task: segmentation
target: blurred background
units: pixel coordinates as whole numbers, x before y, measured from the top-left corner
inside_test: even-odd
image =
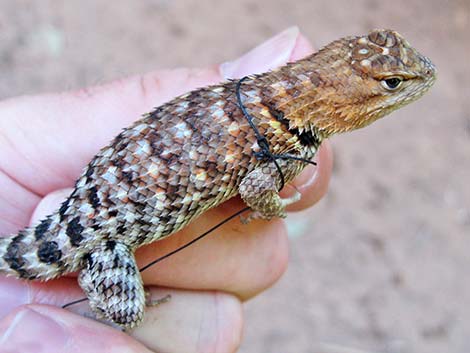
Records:
[[[435,86],[423,99],[366,129],[334,138],[335,168],[330,190],[326,198],[311,210],[290,216],[291,258],[288,272],[275,287],[246,304],[247,325],[241,353],[280,352],[320,353],[359,352],[404,353],[419,352],[440,353],[444,352],[469,353],[470,347],[470,1],[406,0],[383,1],[243,0],[234,1],[176,0],[107,1],[103,0],[59,1],[0,0],[0,98],[51,91],[58,91],[98,84],[117,78],[156,69],[183,66],[201,66],[232,59],[283,29],[295,24],[318,47],[345,35],[362,34],[373,28],[394,28],[437,65],[439,76]]]

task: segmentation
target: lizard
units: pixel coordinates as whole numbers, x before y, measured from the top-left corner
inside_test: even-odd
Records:
[[[284,199],[279,196],[280,189],[300,173],[313,157],[323,141],[333,135],[364,127],[420,97],[433,85],[437,72],[431,61],[416,50],[395,30],[378,29],[361,36],[351,36],[334,41],[311,55],[268,72],[197,89],[176,98],[156,108],[126,128],[92,159],[76,182],[73,191],[57,211],[44,218],[36,225],[0,239],[0,274],[11,275],[21,279],[45,281],[78,271],[78,281],[97,317],[128,331],[142,322],[147,301],[144,287],[133,252],[140,246],[168,237],[208,210],[239,194],[252,212],[249,218],[269,219],[286,216],[285,207],[299,199],[298,194]]]

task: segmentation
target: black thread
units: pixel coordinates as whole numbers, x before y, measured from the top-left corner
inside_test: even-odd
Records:
[[[285,183],[284,176],[280,167],[276,160],[277,159],[290,160],[295,160],[315,165],[316,163],[307,159],[287,154],[275,154],[271,153],[268,142],[265,136],[261,135],[261,134],[255,125],[251,116],[242,103],[240,92],[241,83],[247,78],[247,75],[237,82],[236,89],[236,94],[239,106],[256,136],[257,142],[262,151],[255,153],[255,157],[260,160],[264,160],[269,159],[274,163],[281,177],[281,186],[280,190],[284,187]],[[250,207],[245,207],[226,218],[208,230],[192,240],[172,251],[162,256],[142,267],[139,271],[141,273],[152,266],[181,251],[195,243],[214,231],[218,228],[250,209]],[[89,300],[86,298],[82,298],[63,305],[62,308],[64,309],[68,307]]]
[[[70,306],[83,302],[88,300],[88,298],[83,298],[76,300],[63,305],[62,308],[63,309],[64,309]]]
[[[288,160],[295,160],[314,165],[316,165],[316,162],[300,157],[294,156],[290,154],[273,154],[270,150],[269,142],[267,141],[266,137],[261,134],[256,126],[253,121],[253,118],[248,112],[243,104],[241,97],[241,90],[240,90],[242,82],[248,78],[248,76],[245,76],[238,81],[236,87],[236,95],[239,106],[243,114],[247,120],[250,126],[253,130],[255,134],[258,146],[260,147],[261,151],[253,153],[258,160],[268,160],[273,162],[280,176],[281,182],[281,186],[278,191],[282,190],[285,185],[285,180],[284,175],[278,163],[277,164],[277,159]]]
[[[236,217],[249,210],[249,207],[245,207],[228,217],[223,220],[208,230],[192,240],[172,251],[162,256],[142,267],[138,272],[142,272],[159,262],[160,262],[169,257],[181,251],[200,240],[215,230]],[[65,308],[89,300],[86,298],[83,298],[76,300],[63,305],[62,308],[66,309]]]
[[[139,271],[140,272],[144,271],[155,264],[165,259],[186,248],[200,240],[221,226],[250,209],[249,207],[245,207],[226,218],[208,230],[197,237],[176,249],[157,259],[142,267]]]

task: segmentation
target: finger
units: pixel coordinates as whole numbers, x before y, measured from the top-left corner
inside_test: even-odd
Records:
[[[192,246],[147,270],[143,275],[146,283],[171,287],[194,289],[216,289],[231,292],[243,299],[251,297],[272,285],[285,271],[288,259],[288,245],[284,225],[281,221],[263,222],[254,222],[245,226],[235,219],[209,236],[206,240]],[[140,249],[137,253],[140,267],[176,249],[210,228],[219,221],[229,216],[235,211],[244,207],[239,199],[235,199],[217,210],[213,210],[198,219],[182,231],[164,240]],[[318,165],[310,177],[301,176],[296,187],[303,194],[300,203],[290,206],[295,210],[309,206],[315,202],[326,192],[332,164],[330,147],[326,144],[319,150]],[[69,194],[71,190],[63,190],[47,196],[36,209],[34,222],[56,209],[65,196]]]
[[[254,221],[249,224],[242,224],[238,218],[221,227],[209,235],[203,240],[151,267],[142,273],[145,283],[182,288],[207,289],[205,290],[218,289],[232,293],[244,300],[254,296],[274,284],[286,270],[288,261],[288,241],[285,225],[282,220],[267,221]],[[240,199],[234,199],[211,211],[171,237],[138,249],[136,253],[138,262],[141,267],[188,242],[209,229],[244,206]]]
[[[0,320],[7,316],[16,308],[23,305],[34,303],[49,304],[59,306],[72,302],[84,296],[83,292],[79,287],[76,279],[64,277],[56,280],[51,280],[46,282],[32,281],[20,281],[10,277],[0,276],[0,297],[2,305],[0,307]],[[80,308],[85,314],[88,303]]]
[[[186,352],[190,353],[205,352],[212,352],[229,353],[237,351],[242,335],[242,307],[238,299],[231,295],[219,292],[202,292],[180,291],[161,289],[152,289],[152,298],[160,299],[168,295],[172,296],[169,301],[152,308],[147,309],[143,324],[133,331],[132,335],[148,347],[157,352]]]
[[[5,235],[14,233],[28,224],[31,214],[41,198],[32,192],[2,171],[0,166],[0,234]]]
[[[0,103],[0,131],[5,132],[0,138],[0,158],[1,168],[16,181],[38,195],[43,195],[55,189],[71,186],[85,165],[98,150],[106,144],[125,127],[144,113],[174,97],[195,88],[219,82],[228,77],[229,73],[236,75],[246,72],[250,73],[265,71],[288,61],[299,59],[294,55],[302,55],[309,50],[305,40],[300,38],[298,28],[292,28],[283,32],[236,61],[223,65],[221,70],[218,65],[203,69],[184,69],[161,71],[117,81],[106,85],[70,93],[17,98]]]
[[[201,251],[196,249],[184,251],[186,255],[179,256],[180,265],[172,267],[173,271],[163,271],[165,275],[157,278],[151,269],[145,276],[153,283],[171,286],[201,289],[212,289],[216,288],[231,291],[244,298],[254,295],[263,289],[271,285],[285,270],[287,259],[287,244],[284,227],[281,222],[271,223],[267,226],[262,222],[254,222],[243,230],[233,229],[223,232],[225,236],[215,236],[216,241]],[[189,228],[178,236],[174,236],[164,242],[159,242],[156,249],[142,250],[141,263],[146,263],[167,252],[175,249],[177,245],[192,238],[197,234],[205,230],[204,226],[212,226],[208,221],[214,216],[210,214],[204,218],[207,222]],[[230,63],[231,66],[224,65],[226,71],[228,67],[247,66],[246,62],[250,57],[257,58],[256,48],[255,52],[243,57],[241,63],[237,62]],[[298,37],[298,30],[292,31],[286,31],[294,40],[289,52],[296,48]],[[261,47],[263,54],[275,42],[281,40],[277,37]],[[231,208],[227,207],[217,218],[221,219],[232,212]],[[205,266],[192,267],[188,258],[193,259],[194,263],[202,262]],[[215,260],[212,264],[205,261],[210,253],[218,255],[211,257]],[[304,55],[308,49],[297,49],[297,55]],[[225,277],[225,273],[227,269],[234,275],[229,278]],[[241,267],[238,263],[241,255],[245,260]],[[172,264],[177,258],[173,258],[166,262]],[[236,204],[242,207],[239,202],[233,201],[232,205]],[[287,56],[280,59],[284,61],[291,57]],[[238,228],[243,227],[238,223]],[[261,70],[267,70],[264,66]],[[214,277],[212,271],[216,272]],[[253,241],[258,240],[258,244]],[[168,265],[163,268],[172,266]]]
[[[43,305],[23,305],[30,303],[39,303],[60,306],[84,296],[74,279],[63,279],[46,284],[36,282],[32,283],[15,281],[11,279],[0,279],[0,293],[10,293],[3,295],[0,316],[0,347],[9,346],[20,348],[26,343],[41,342],[44,338],[43,329],[51,339],[45,352],[76,352],[64,349],[64,341],[92,353],[110,340],[127,348],[134,352],[136,342],[124,336],[119,332],[84,317],[95,317],[87,302],[71,306],[65,310]],[[219,292],[203,292],[150,288],[151,300],[157,300],[170,295],[170,300],[155,307],[147,307],[144,322],[136,329],[130,332],[136,338],[150,349],[160,352],[234,352],[239,345],[242,334],[242,310],[240,302],[234,296]],[[94,345],[88,345],[90,330],[101,338]],[[41,330],[32,330],[39,335],[31,334],[25,335],[23,330],[35,325],[41,326]],[[81,315],[73,315],[69,310]]]
[[[110,327],[54,307],[43,305],[28,305],[17,309],[0,322],[0,346],[3,352],[19,353],[60,352],[80,353],[85,352],[95,353],[106,351],[119,353],[150,352],[146,347],[129,336]]]
[[[206,239],[143,272],[146,283],[171,287],[194,289],[217,289],[231,292],[243,299],[251,297],[273,284],[285,271],[288,259],[288,245],[284,223],[278,220],[267,222],[253,222],[248,225],[240,224],[239,220],[235,219],[210,235]],[[182,231],[168,238],[145,247],[137,251],[139,263],[141,267],[186,243],[244,206],[240,199],[234,199],[215,210],[210,211],[193,222]],[[315,202],[326,192],[332,164],[330,147],[325,145],[319,150],[318,165],[314,173],[307,177],[301,176],[296,187],[303,194],[298,209],[297,204],[290,206],[295,210],[309,206]],[[56,209],[70,190],[66,189],[48,195],[37,207],[31,223],[34,223]]]
[[[215,231],[199,242],[155,265],[142,273],[146,284],[197,290],[219,290],[230,292],[243,299],[252,297],[276,282],[286,269],[288,258],[288,243],[285,226],[283,220],[263,221],[254,221],[247,225],[241,223],[238,217]],[[143,266],[188,242],[245,206],[239,198],[235,198],[220,206],[207,212],[182,230],[167,238],[143,247],[137,250],[136,255],[139,267]],[[70,190],[61,190],[43,199],[34,214],[33,224],[57,207]]]
[[[297,202],[288,206],[287,211],[299,211],[310,207],[316,203],[326,194],[331,176],[333,165],[333,156],[331,146],[328,141],[324,141],[321,146],[315,158],[317,165],[313,166],[310,165],[293,181],[292,186],[286,186],[286,192],[281,196],[285,197],[290,195],[294,190],[301,193],[301,199]]]

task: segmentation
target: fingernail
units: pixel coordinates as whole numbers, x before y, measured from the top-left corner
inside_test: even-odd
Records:
[[[303,170],[301,174],[294,179],[293,184],[298,187],[300,187],[306,184],[310,184],[314,180],[317,173],[317,166],[313,166],[309,165]]]
[[[293,180],[292,184],[297,187],[303,187],[311,184],[315,182],[320,166],[319,164],[320,156],[324,147],[321,145],[318,150],[313,160],[317,165],[309,165]]]
[[[233,61],[226,62],[220,65],[221,74],[225,79],[236,78],[240,78],[249,74],[253,74],[265,72],[284,64],[289,61],[295,47],[300,32],[298,27],[294,26],[289,28],[256,47],[237,59]]]
[[[50,317],[29,308],[23,308],[16,313],[10,320],[5,320],[0,328],[0,347],[6,351],[17,352],[26,352],[33,351],[32,347],[40,348],[44,346],[57,348],[57,351],[60,351],[60,347],[65,347],[68,339],[68,334],[61,325]],[[48,340],[46,345],[43,340]],[[43,350],[37,349],[38,352]]]

